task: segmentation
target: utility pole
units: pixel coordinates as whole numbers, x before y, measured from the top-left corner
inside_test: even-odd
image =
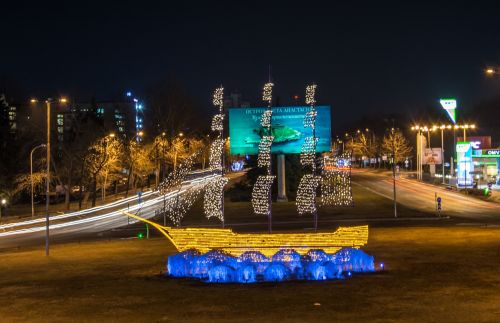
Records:
[[[46,160],[47,164],[46,173],[47,171],[46,178],[46,234],[45,238],[46,246],[45,250],[46,256],[49,256],[49,221],[50,223],[49,214],[50,188],[50,130],[50,126],[51,104],[51,99],[46,99],[47,111],[47,136],[46,153],[47,151]]]

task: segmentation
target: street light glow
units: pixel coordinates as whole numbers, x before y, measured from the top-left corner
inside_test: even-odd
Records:
[[[35,98],[33,98],[30,100],[30,104],[31,102],[33,104],[38,102],[39,101]]]
[[[486,70],[486,74],[488,75],[492,75],[495,74],[495,70],[492,68],[487,68]]]
[[[67,101],[67,98],[63,97],[59,99],[59,102],[62,103],[67,103],[68,99]]]
[[[4,197],[1,201],[1,204],[4,205],[8,202],[7,201]]]

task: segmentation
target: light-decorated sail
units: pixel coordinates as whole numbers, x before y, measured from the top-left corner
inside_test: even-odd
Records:
[[[268,215],[268,220],[269,232],[272,232],[272,195],[271,188],[275,178],[275,176],[271,175],[272,160],[271,149],[274,138],[272,134],[272,92],[274,84],[269,82],[264,85],[262,98],[267,104],[267,108],[261,116],[260,123],[263,128],[263,134],[259,143],[258,160],[258,167],[265,168],[266,174],[258,177],[252,191],[252,205],[255,214],[260,215]]]
[[[325,165],[323,172],[323,176],[321,184],[321,204],[325,206],[348,207],[353,206],[354,204],[352,192],[351,175],[351,156],[350,152],[345,152],[340,156],[334,157],[332,163],[328,165]]]
[[[271,190],[275,177],[274,175],[260,175],[257,179],[252,192],[252,204],[255,214],[269,216],[271,213]]]
[[[296,202],[297,210],[300,215],[307,214],[314,214],[315,229],[317,226],[317,210],[316,201],[317,189],[321,181],[321,177],[316,176],[316,148],[318,140],[316,137],[316,124],[317,112],[315,106],[316,101],[315,97],[316,89],[316,84],[306,86],[305,102],[310,105],[309,111],[306,112],[303,123],[305,128],[311,128],[311,135],[306,137],[301,148],[300,161],[301,165],[310,170],[310,174],[305,174],[301,179],[298,188]]]
[[[224,188],[228,181],[228,179],[224,177],[224,147],[225,143],[224,132],[224,122],[225,116],[223,107],[224,99],[223,101],[224,89],[222,86],[214,90],[213,101],[213,105],[219,109],[218,114],[214,115],[212,121],[211,130],[217,133],[217,137],[213,140],[210,148],[209,163],[210,170],[211,169],[218,172],[220,176],[213,179],[206,185],[204,196],[204,212],[207,218],[215,217],[221,221],[224,227]]]

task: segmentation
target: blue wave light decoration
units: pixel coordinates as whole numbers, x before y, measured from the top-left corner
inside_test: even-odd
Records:
[[[344,248],[334,254],[328,254],[321,250],[310,250],[306,255],[302,256],[292,249],[282,249],[269,259],[258,251],[248,251],[236,258],[216,249],[201,255],[197,250],[190,250],[169,256],[167,265],[168,275],[172,277],[183,278],[196,278],[208,283],[240,283],[277,282],[289,280],[319,280],[342,279],[350,276],[356,272],[375,272],[374,258],[361,250],[352,248]]]

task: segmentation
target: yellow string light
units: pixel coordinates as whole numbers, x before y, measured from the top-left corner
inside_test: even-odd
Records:
[[[229,229],[201,228],[179,228],[165,227],[131,213],[124,213],[129,216],[149,224],[158,229],[175,247],[180,252],[192,249],[198,250],[201,253],[205,253],[211,250],[217,249],[238,257],[242,254],[249,251],[257,251],[263,253],[266,257],[270,257],[280,250],[285,249],[293,249],[300,254],[304,255],[310,250],[321,249],[330,254],[333,254],[342,248],[347,247],[359,248],[367,244],[369,229],[367,225],[347,227],[339,227],[335,232],[277,233],[272,234],[262,233],[247,233],[249,234],[236,233]]]

